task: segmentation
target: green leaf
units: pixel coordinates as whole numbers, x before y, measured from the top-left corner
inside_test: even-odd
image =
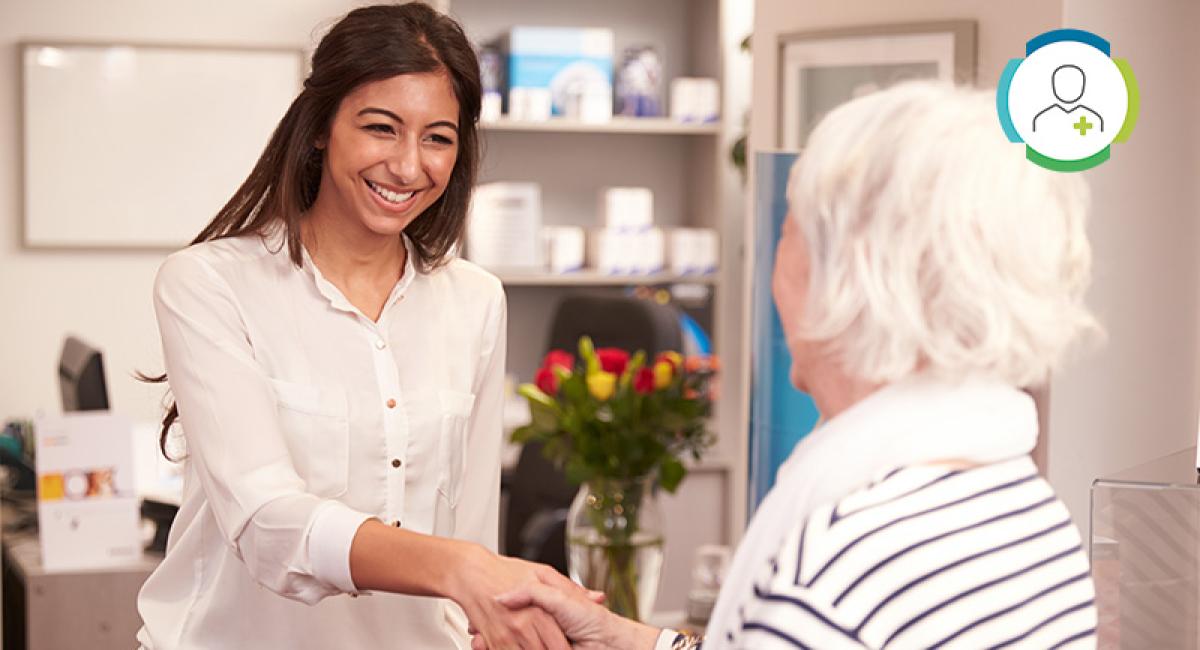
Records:
[[[599,370],[600,368],[599,362],[596,356],[594,344],[589,336],[582,336],[579,341],[579,353],[581,358],[585,363],[586,373],[590,374]]]
[[[686,470],[682,463],[676,458],[672,456],[667,456],[663,460],[660,466],[660,483],[662,487],[670,493],[674,493],[686,474]]]
[[[559,414],[557,406],[549,407],[537,402],[530,402],[530,411],[532,420],[531,426],[541,431],[548,433],[555,431],[559,428]]]
[[[566,402],[577,404],[586,400],[588,396],[585,377],[580,373],[576,373],[561,383],[560,388],[560,393]]]
[[[527,425],[516,428],[511,435],[511,442],[518,444],[524,444],[538,437],[539,431],[530,425]]]
[[[587,464],[583,462],[578,458],[570,458],[566,464],[564,471],[566,478],[573,483],[578,484],[582,484],[591,478],[593,474]]]

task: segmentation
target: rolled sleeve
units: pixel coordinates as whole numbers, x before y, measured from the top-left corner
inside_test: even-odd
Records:
[[[309,535],[308,552],[313,574],[316,578],[333,586],[342,592],[357,593],[357,588],[352,579],[349,557],[353,540],[360,526],[374,516],[354,510],[337,501],[326,501],[317,509]]]
[[[255,359],[244,319],[233,290],[207,262],[186,250],[168,257],[155,280],[154,301],[170,388],[178,406],[188,456],[222,536],[256,582],[281,595],[310,604],[340,591],[354,591],[348,568],[349,541],[367,516],[309,493],[293,462],[279,421],[276,399],[268,378]]]

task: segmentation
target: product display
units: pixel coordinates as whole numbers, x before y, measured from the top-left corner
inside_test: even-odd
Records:
[[[700,123],[709,123],[718,121],[720,113],[720,100],[719,85],[715,79],[707,78],[692,78],[683,77],[674,79],[671,83],[670,114],[673,119],[683,122]]]
[[[582,269],[585,262],[585,233],[583,227],[569,226],[545,226],[542,230],[545,247],[545,257],[548,269],[553,273],[568,273]]]
[[[504,56],[496,47],[486,46],[479,51],[479,57],[481,73],[482,101],[480,116],[480,121],[491,122],[498,120],[502,114],[502,100]]]
[[[715,230],[704,228],[676,228],[668,232],[666,246],[666,263],[671,272],[679,274],[706,274],[716,272],[718,263],[719,237]]]
[[[643,187],[607,187],[600,190],[599,207],[599,221],[604,227],[625,231],[640,231],[651,227],[654,221],[653,202],[653,193],[651,189]]]
[[[487,268],[541,268],[543,264],[541,241],[542,214],[541,187],[535,183],[503,183],[481,184],[475,190],[467,233],[467,258]]]
[[[618,114],[633,117],[657,117],[662,115],[662,62],[655,48],[647,46],[625,48],[616,83]]]
[[[515,120],[532,121],[545,121],[550,119],[552,112],[552,103],[550,90],[546,88],[514,88],[509,90],[509,117]]]
[[[612,118],[613,33],[611,29],[587,28],[518,26],[511,29],[504,41],[504,48],[508,53],[509,111],[513,119],[546,119],[549,115],[570,117],[586,121],[602,121]],[[542,110],[549,98],[550,115]]]

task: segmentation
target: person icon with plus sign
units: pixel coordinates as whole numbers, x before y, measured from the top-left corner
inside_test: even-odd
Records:
[[[1067,105],[1076,104],[1082,98],[1086,85],[1086,75],[1080,67],[1072,64],[1065,64],[1056,68],[1051,76],[1052,91],[1057,99]],[[1083,104],[1078,104],[1069,108],[1061,104],[1055,103],[1038,112],[1033,118],[1032,129],[1037,132],[1039,119],[1048,112],[1056,109],[1066,116],[1070,127],[1076,130],[1081,137],[1086,137],[1090,130],[1099,127],[1099,132],[1104,133],[1104,121],[1100,114]],[[1042,122],[1050,121],[1056,124],[1063,121],[1061,118],[1057,119],[1052,115]],[[1080,111],[1077,121],[1069,114]],[[1090,122],[1089,115],[1093,118]]]

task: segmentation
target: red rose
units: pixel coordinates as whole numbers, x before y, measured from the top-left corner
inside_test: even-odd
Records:
[[[617,348],[601,348],[596,350],[596,354],[602,368],[606,372],[621,375],[624,371],[628,363],[630,356],[628,352]]]
[[[552,396],[557,395],[559,388],[559,381],[552,369],[547,367],[538,370],[535,376],[535,384],[542,392]]]
[[[642,366],[636,374],[633,380],[633,387],[635,391],[641,394],[649,394],[654,392],[655,386],[655,376],[653,370]]]
[[[546,354],[542,364],[543,368],[551,369],[556,366],[563,368],[569,372],[573,371],[575,360],[573,355],[560,349],[553,349]]]

